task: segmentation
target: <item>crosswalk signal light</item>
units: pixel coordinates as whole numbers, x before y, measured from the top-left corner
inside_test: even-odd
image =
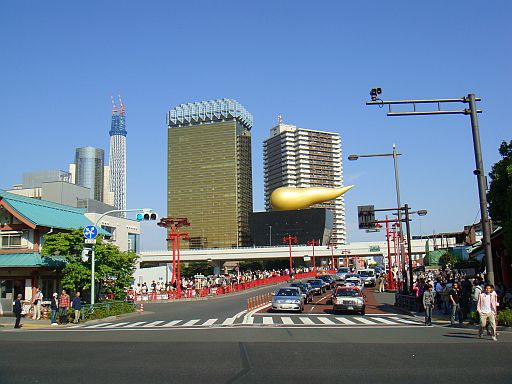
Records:
[[[150,210],[143,210],[143,212],[139,213],[136,215],[136,219],[139,221],[153,221],[157,220],[158,216],[157,213],[154,212]]]

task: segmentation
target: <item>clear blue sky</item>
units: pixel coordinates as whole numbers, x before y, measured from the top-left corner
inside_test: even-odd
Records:
[[[253,145],[254,210],[263,210],[262,144],[280,112],[285,122],[312,129],[340,132],[342,138],[345,184],[357,185],[345,196],[349,241],[384,240],[384,234],[367,234],[357,229],[357,205],[392,206],[395,200],[392,159],[367,159],[354,162],[345,161],[347,154],[389,152],[395,142],[403,155],[399,162],[403,201],[418,209],[428,209],[429,215],[413,222],[413,234],[460,230],[478,217],[478,199],[470,124],[467,116],[387,117],[382,109],[364,106],[371,87],[382,86],[384,98],[455,98],[472,92],[481,97],[480,129],[486,173],[499,158],[497,149],[501,140],[512,140],[510,117],[512,38],[509,25],[512,12],[511,1],[390,1],[174,1],[58,1],[4,1],[0,3],[0,140],[2,152],[0,187],[5,189],[21,181],[22,172],[49,169],[65,169],[73,160],[75,147],[91,145],[108,149],[111,111],[110,95],[122,94],[127,109],[128,207],[151,207],[166,216],[166,112],[176,104],[224,97],[236,99],[254,114]],[[144,225],[143,249],[163,249],[165,232],[153,225]]]

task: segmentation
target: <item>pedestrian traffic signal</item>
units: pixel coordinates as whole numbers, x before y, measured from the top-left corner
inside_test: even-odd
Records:
[[[157,220],[158,216],[157,213],[156,213],[151,210],[143,210],[143,212],[139,213],[136,215],[136,219],[139,221],[150,221]]]

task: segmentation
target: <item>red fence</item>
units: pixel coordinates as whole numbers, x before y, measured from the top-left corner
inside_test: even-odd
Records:
[[[267,285],[271,285],[283,282],[289,281],[289,275],[281,275],[283,276],[278,276],[260,279],[249,282],[216,287],[196,289],[190,288],[181,290],[181,298],[188,298],[205,297],[232,293],[242,291],[253,288]],[[151,292],[143,294],[134,293],[134,301],[140,301],[171,300],[178,299],[176,290],[171,291]],[[307,273],[299,273],[294,275],[294,279],[302,279],[316,276],[314,272],[309,272]]]

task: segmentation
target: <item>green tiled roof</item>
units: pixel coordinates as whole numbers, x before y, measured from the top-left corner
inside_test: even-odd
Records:
[[[40,267],[59,268],[63,267],[66,263],[65,256],[60,256],[42,257],[39,253],[36,252],[32,253],[20,253],[0,254],[0,267]]]
[[[85,227],[93,224],[84,214],[86,209],[77,208],[48,201],[31,198],[9,193],[0,189],[0,200],[4,201],[18,213],[29,221],[38,226],[62,229],[76,229]],[[109,233],[100,228],[99,233],[103,235],[110,235]]]

